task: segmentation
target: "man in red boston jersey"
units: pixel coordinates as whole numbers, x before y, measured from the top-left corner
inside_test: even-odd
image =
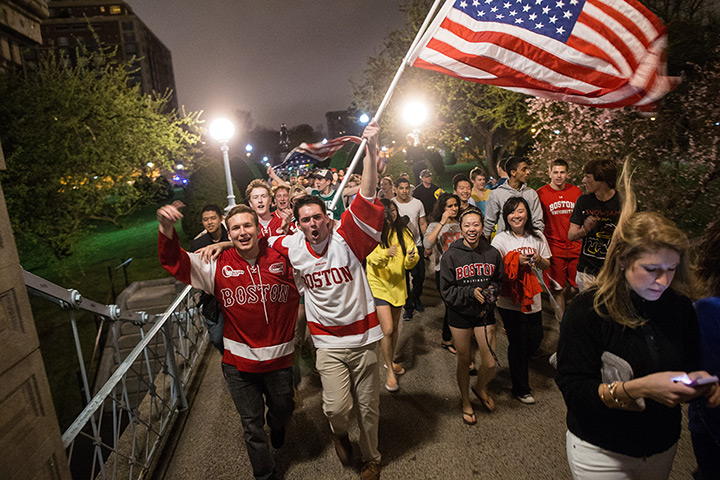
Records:
[[[291,214],[289,207],[289,195],[288,198],[288,204],[285,209],[277,213],[271,212],[271,206],[273,198],[271,193],[271,189],[266,181],[259,179],[255,179],[250,182],[246,189],[245,197],[250,207],[254,210],[257,215],[259,223],[259,238],[264,238],[279,235],[288,234]]]
[[[256,480],[278,478],[264,426],[266,417],[270,432],[270,442],[274,448],[279,448],[284,444],[286,427],[294,410],[292,365],[294,358],[294,329],[299,303],[299,295],[288,260],[267,245],[267,239],[258,240],[258,216],[249,206],[239,205],[228,211],[226,222],[233,247],[223,252],[217,259],[207,263],[202,260],[200,254],[187,252],[182,249],[174,225],[182,216],[179,210],[183,205],[181,201],[159,208],[157,215],[159,222],[159,257],[164,268],[180,281],[212,294],[219,300],[224,317],[223,336],[224,349],[222,367],[231,396],[241,417],[247,451]]]
[[[565,296],[569,291],[571,295],[577,287],[575,280],[579,255],[581,247],[581,242],[568,240],[568,234],[571,214],[578,198],[582,193],[578,187],[567,183],[568,169],[568,163],[564,160],[558,159],[552,162],[550,169],[550,182],[537,190],[543,213],[545,227],[544,232],[552,254],[550,266],[544,273],[545,281],[556,301],[556,318],[561,322],[565,304]]]

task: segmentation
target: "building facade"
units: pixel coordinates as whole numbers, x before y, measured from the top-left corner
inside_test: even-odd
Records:
[[[171,52],[140,19],[125,2],[104,0],[49,0],[49,17],[41,23],[43,46],[64,53],[72,63],[77,45],[83,44],[89,47],[94,47],[98,41],[105,46],[117,47],[117,57],[135,63],[138,68],[131,74],[131,81],[140,85],[142,93],[162,95],[169,90],[173,92],[169,107],[177,110],[176,92]],[[31,62],[34,58],[26,58]]]
[[[22,58],[23,52],[29,48],[36,47],[42,43],[40,23],[48,16],[47,3],[43,0],[0,0],[0,72],[13,68],[23,68],[23,62]]]

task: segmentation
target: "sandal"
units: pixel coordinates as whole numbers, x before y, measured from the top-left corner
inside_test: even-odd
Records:
[[[391,393],[395,393],[399,391],[400,389],[399,383],[397,383],[393,386],[392,386],[387,383],[385,385],[386,390]]]
[[[455,355],[457,352],[453,344],[452,343],[448,344],[444,343],[441,343],[441,347],[446,350]]]
[[[486,398],[484,399],[481,397],[474,386],[470,388],[480,402],[482,407],[489,413],[495,412],[496,407],[492,398],[489,394],[486,393]]]
[[[394,374],[398,376],[406,373],[404,367],[400,366],[400,368],[398,371],[395,367],[396,365],[400,365],[393,362],[393,370]],[[384,363],[384,368],[386,369],[389,367],[385,364]]]
[[[462,415],[463,423],[467,425],[476,425],[477,421],[474,412],[464,412],[463,410]]]

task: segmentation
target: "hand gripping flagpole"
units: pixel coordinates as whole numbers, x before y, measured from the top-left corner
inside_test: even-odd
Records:
[[[444,0],[435,0],[429,12],[417,33],[408,51],[396,73],[373,119],[378,122],[393,93],[406,66],[410,61],[412,54],[429,24],[439,5]],[[342,193],[364,152],[367,145],[367,138],[363,138],[353,159],[346,172],[345,176],[342,181],[335,194],[328,209],[332,212],[340,199],[342,198]]]

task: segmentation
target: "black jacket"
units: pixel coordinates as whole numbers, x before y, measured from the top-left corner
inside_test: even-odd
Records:
[[[581,439],[601,448],[637,458],[653,455],[669,449],[679,438],[681,425],[681,406],[667,407],[646,397],[646,409],[641,412],[611,409],[604,405],[598,395],[598,387],[601,382],[601,355],[606,350],[626,360],[632,368],[635,378],[662,371],[677,371],[690,372],[698,369],[699,328],[696,315],[690,300],[669,289],[656,301],[647,301],[631,292],[633,305],[640,316],[650,321],[636,329],[624,327],[613,320],[601,318],[593,309],[593,296],[596,290],[592,289],[577,296],[566,310],[561,327],[558,348],[558,373],[557,382],[567,405],[567,424],[570,431]]]
[[[487,302],[483,305],[474,298],[474,291],[477,286],[486,289],[492,284],[497,290],[503,273],[503,262],[502,255],[493,247],[489,245],[485,239],[481,239],[477,249],[470,249],[461,238],[452,243],[443,255],[439,272],[441,293],[446,306],[458,314],[469,317],[478,318],[492,312],[494,304]]]

